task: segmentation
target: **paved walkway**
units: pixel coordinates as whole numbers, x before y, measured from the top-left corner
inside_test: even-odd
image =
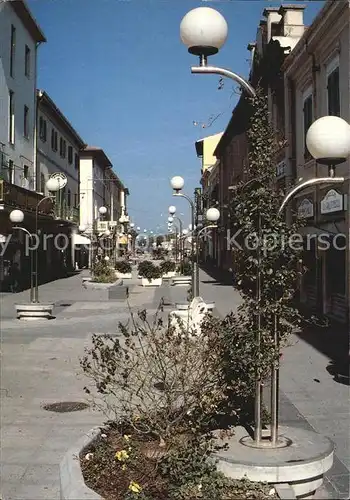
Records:
[[[125,301],[107,301],[96,291],[82,289],[81,274],[40,286],[40,299],[56,303],[56,320],[34,323],[22,323],[14,319],[14,304],[27,299],[29,293],[2,296],[1,301],[1,408],[1,487],[5,500],[58,500],[59,494],[58,465],[62,456],[76,438],[94,426],[103,423],[103,417],[90,409],[69,413],[55,413],[44,410],[43,405],[50,402],[73,401],[84,401],[84,380],[79,367],[79,359],[83,353],[84,345],[88,345],[92,333],[116,333],[119,321],[129,318],[129,309]],[[281,421],[294,425],[311,426],[317,431],[326,434],[335,442],[337,457],[324,498],[350,498],[346,492],[349,481],[349,444],[348,429],[349,405],[349,390],[347,386],[337,383],[326,369],[331,358],[302,336],[292,338],[291,346],[285,350],[281,372]],[[230,283],[223,283],[202,272],[200,293],[205,300],[215,300],[218,313],[222,316],[237,308],[241,299]],[[130,307],[155,311],[163,291],[139,287],[135,278],[130,287]],[[184,290],[181,301],[187,296]]]

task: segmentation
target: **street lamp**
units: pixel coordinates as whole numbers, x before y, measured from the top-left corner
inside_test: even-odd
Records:
[[[200,66],[191,68],[191,73],[210,74],[218,74],[229,78],[237,82],[248,95],[254,97],[256,93],[253,87],[244,79],[237,74],[229,70],[222,68],[207,65],[207,57],[216,54],[226,41],[228,33],[228,27],[226,21],[222,15],[214,9],[206,7],[200,7],[192,10],[186,14],[181,23],[180,28],[180,36],[183,43],[187,46],[188,50],[191,54],[198,55],[200,59]]]
[[[190,53],[199,56],[199,67],[191,67],[191,72],[198,74],[217,74],[229,78],[239,84],[243,91],[250,97],[256,97],[256,91],[246,80],[230,70],[212,66],[208,66],[207,57],[216,54],[226,41],[228,30],[226,21],[220,13],[211,8],[205,7],[199,7],[188,12],[183,19],[180,26],[180,37]],[[296,193],[310,186],[321,184],[333,184],[345,182],[343,177],[334,177],[334,166],[344,161],[350,154],[350,134],[349,125],[338,117],[323,117],[313,123],[307,133],[306,143],[310,152],[318,163],[329,165],[329,177],[311,179],[295,186],[285,197],[279,210],[279,214],[289,201]],[[277,361],[272,371],[272,386],[271,390],[272,412],[271,438],[270,443],[271,447],[279,446],[278,441],[278,379],[277,375],[279,368]],[[261,381],[257,378],[256,382],[254,447],[265,447],[261,441],[262,432],[261,413]],[[279,340],[275,336],[275,343]]]
[[[169,206],[168,210],[170,215],[174,215],[176,212],[176,207],[172,205],[170,206]]]
[[[206,219],[209,223],[209,225],[205,226],[198,231],[196,235],[196,282],[195,297],[199,297],[200,284],[199,275],[199,243],[201,234],[205,232],[211,228],[217,228],[217,222],[220,217],[220,211],[214,207],[207,210],[205,215]]]
[[[179,253],[180,261],[180,271],[182,274],[183,268],[183,264],[184,248],[182,248],[182,243],[184,243],[182,239],[181,239],[183,232],[183,222],[180,218],[175,215],[176,211],[176,207],[172,205],[173,206],[169,206],[168,211],[170,215],[170,217],[168,217],[168,221],[171,225],[174,220],[176,220],[179,224],[179,233],[180,237],[178,241],[177,233],[177,229],[175,227],[175,261],[177,265],[177,257]],[[179,246],[178,244],[179,241]]]
[[[173,190],[173,196],[179,196],[185,198],[189,202],[191,209],[191,218],[192,228],[195,224],[195,207],[194,203],[191,198],[187,195],[181,192],[184,186],[184,179],[179,176],[174,176],[170,181],[171,186]],[[195,270],[194,247],[194,238],[192,238],[191,243],[191,260],[192,264],[191,271],[191,281],[192,285],[191,295],[192,299],[194,297],[195,279]]]
[[[16,229],[22,231],[28,235],[30,239],[31,246],[32,246],[30,254],[30,301],[31,303],[35,302],[34,297],[34,278],[33,257],[33,251],[36,245],[36,241],[33,247],[33,241],[36,237],[36,235],[32,234],[26,229],[22,227],[17,225],[23,222],[24,218],[24,213],[20,210],[16,209],[11,211],[9,215],[10,221],[15,224],[12,229]]]

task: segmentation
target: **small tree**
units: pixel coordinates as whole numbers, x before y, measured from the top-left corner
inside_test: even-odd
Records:
[[[248,364],[243,369],[252,375],[257,373],[263,379],[268,373],[272,363],[279,358],[279,348],[274,349],[273,331],[277,328],[279,341],[283,341],[299,321],[299,315],[293,304],[294,295],[299,282],[300,270],[301,239],[299,231],[302,222],[296,218],[290,225],[286,223],[284,215],[278,213],[284,193],[276,188],[276,156],[285,145],[284,141],[277,140],[270,123],[266,96],[258,89],[256,97],[251,100],[251,111],[250,126],[247,133],[249,150],[248,157],[248,167],[245,173],[246,180],[237,185],[230,207],[231,234],[239,234],[232,252],[234,261],[233,265],[236,284],[243,296],[244,301],[237,314],[219,328],[223,333],[224,342],[222,347],[230,361],[227,366],[227,376],[232,379],[234,389],[235,370],[231,359],[235,358],[233,337],[238,344],[246,331],[246,342],[252,344]],[[261,340],[261,349],[259,349],[256,340],[259,332]],[[299,235],[299,248],[293,239],[295,234]],[[253,394],[253,383],[250,388]]]

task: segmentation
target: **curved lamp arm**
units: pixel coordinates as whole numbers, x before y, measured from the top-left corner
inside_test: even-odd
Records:
[[[213,225],[209,225],[204,227],[199,230],[196,236],[198,240],[200,236],[205,230],[212,228],[216,228],[218,227],[217,224],[211,224]]]
[[[12,227],[13,231],[15,229],[20,230],[24,232],[32,238],[35,236],[32,234],[26,229],[22,227],[18,226],[14,226]]]
[[[194,74],[217,74],[231,79],[238,83],[245,91],[251,97],[255,97],[256,93],[255,89],[243,78],[237,74],[229,70],[228,69],[205,65],[205,66],[192,67],[190,71]]]
[[[297,193],[307,187],[316,185],[321,184],[340,184],[344,182],[344,177],[322,177],[310,179],[301,183],[297,185],[285,196],[279,209],[278,214],[282,212],[288,203],[294,196]]]
[[[173,196],[179,196],[185,198],[190,204],[193,211],[195,208],[194,203],[191,198],[187,195],[183,193],[179,192],[175,192],[174,191]]]

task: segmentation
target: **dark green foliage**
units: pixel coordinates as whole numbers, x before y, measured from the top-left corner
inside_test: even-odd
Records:
[[[122,261],[117,261],[115,265],[115,269],[119,272],[123,274],[131,273],[132,271],[132,267],[129,261],[127,260],[120,260]]]
[[[140,276],[149,280],[160,278],[161,276],[160,268],[154,264],[150,261],[141,261],[138,266],[138,272]]]
[[[93,277],[93,281],[101,283],[113,283],[115,280],[115,274],[113,269],[111,269],[107,262],[103,260],[96,262],[92,270]]]
[[[174,261],[166,260],[167,261],[163,261],[160,265],[160,270],[162,274],[166,274],[166,273],[175,271],[175,268],[176,266]]]

